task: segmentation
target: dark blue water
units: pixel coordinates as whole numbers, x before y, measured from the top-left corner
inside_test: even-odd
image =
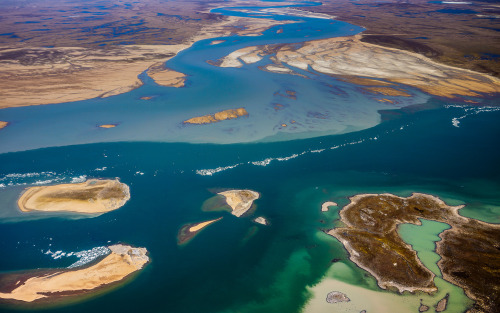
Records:
[[[131,141],[67,145],[0,154],[0,252],[0,271],[66,267],[76,260],[71,258],[54,259],[43,253],[48,250],[79,251],[121,242],[148,249],[152,261],[137,277],[121,288],[81,303],[45,310],[53,312],[297,312],[311,297],[305,289],[320,281],[335,258],[354,273],[346,282],[377,291],[374,280],[350,262],[342,246],[332,238],[320,237],[322,231],[336,226],[337,212],[320,213],[321,203],[328,200],[336,201],[341,206],[348,203],[348,197],[360,193],[389,192],[404,196],[414,192],[432,193],[450,202],[470,204],[460,213],[495,223],[499,223],[500,149],[497,144],[500,133],[500,112],[492,106],[500,104],[496,98],[485,100],[492,108],[476,107],[450,107],[444,102],[429,98],[426,105],[435,109],[425,111],[399,110],[385,111],[382,122],[366,129],[342,134],[267,143],[208,144]],[[131,187],[131,200],[121,209],[93,218],[74,219],[67,216],[33,218],[16,210],[15,202],[23,187],[40,181],[67,182],[82,176],[88,178],[118,178]],[[283,25],[283,34],[268,31],[258,38],[236,37],[211,49],[207,41],[199,42],[169,62],[167,66],[190,75],[191,93],[203,82],[203,73],[223,76],[221,70],[199,61],[218,58],[240,47],[271,42],[282,43],[305,39],[299,32],[314,33],[317,38],[325,38],[334,34],[350,34],[361,30],[345,23],[300,18],[306,23]],[[257,225],[248,218],[237,218],[227,213],[202,211],[201,206],[219,188],[250,189],[260,192],[255,216],[264,216],[271,222],[270,226],[257,226],[257,233],[248,239],[248,234]],[[66,117],[73,109],[80,113],[99,107],[105,114],[115,114],[137,105],[138,96],[161,90],[151,83],[142,88],[109,101],[100,99],[71,104],[2,110],[8,117],[17,116],[21,120],[22,114],[56,114],[54,119]],[[183,224],[216,218],[224,215],[223,220],[208,227],[183,248],[176,245],[176,234]],[[141,103],[143,111],[162,108],[162,102]],[[162,101],[176,96],[172,93],[157,94]],[[15,146],[13,141],[3,141],[5,152]],[[297,83],[277,74],[272,79]],[[17,129],[33,133],[26,125]],[[459,119],[458,128],[452,124],[454,117]],[[225,14],[239,14],[226,8]],[[68,140],[79,141],[70,133]],[[187,109],[180,104],[175,110]]]

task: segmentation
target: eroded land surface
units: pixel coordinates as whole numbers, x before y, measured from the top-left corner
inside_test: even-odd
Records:
[[[475,300],[475,304],[468,312],[498,312],[500,308],[500,239],[500,225],[486,223],[458,215],[458,210],[464,206],[448,206],[439,198],[429,195],[415,193],[411,197],[403,198],[388,194],[374,194],[358,195],[351,198],[351,202],[340,211],[340,217],[345,226],[327,232],[341,241],[349,253],[352,261],[372,274],[377,280],[380,287],[386,289],[396,289],[401,292],[418,290],[429,292],[436,290],[433,280],[434,274],[422,264],[414,250],[398,236],[398,225],[405,223],[421,225],[420,219],[432,220],[449,224],[451,228],[440,234],[441,239],[437,244],[436,252],[442,257],[438,264],[444,279],[463,288],[469,298]]]
[[[260,197],[259,193],[251,190],[227,190],[229,191],[219,192],[218,194],[225,197],[226,204],[230,206],[232,210],[232,214],[238,217],[240,217],[246,213],[252,206],[253,202]]]
[[[249,115],[245,108],[240,108],[236,109],[230,109],[211,114],[206,115],[198,117],[194,117],[183,122],[185,124],[208,124],[218,122],[225,120],[233,119]]]
[[[177,241],[179,245],[182,245],[188,242],[196,236],[201,230],[214,223],[221,220],[223,218],[221,217],[219,218],[207,221],[196,223],[192,223],[182,226],[178,233],[177,237]]]
[[[196,41],[203,39],[234,34],[247,35],[256,35],[274,25],[285,23],[270,20],[223,16],[209,13],[209,9],[228,3],[213,1],[209,2],[184,0],[164,2],[157,0],[135,2],[111,1],[104,2],[93,0],[80,4],[67,0],[46,1],[36,0],[27,2],[0,2],[2,14],[0,41],[0,84],[1,108],[68,102],[115,95],[127,92],[142,85],[137,76],[149,68],[152,78],[162,85],[181,87],[185,75],[162,68],[162,64]],[[258,2],[246,1],[246,5]]]
[[[416,53],[375,45],[361,41],[361,35],[341,37],[310,41],[299,44],[280,44],[249,47],[237,50],[215,63],[222,67],[241,67],[243,62],[247,64],[258,62],[265,56],[269,56],[274,65],[262,68],[268,71],[287,74],[295,74],[294,68],[305,70],[312,70],[322,73],[335,76],[359,85],[366,86],[365,90],[372,93],[396,96],[410,96],[395,85],[387,82],[404,84],[418,88],[425,92],[439,96],[452,98],[458,95],[465,96],[479,96],[483,94],[492,94],[500,92],[500,79],[487,75],[437,63],[426,57]],[[386,81],[376,81],[381,78]]]
[[[380,1],[364,0],[353,1],[347,0],[324,0],[320,6],[302,8],[303,10],[334,15],[339,20],[362,26],[367,29],[363,34],[362,41],[388,47],[406,50],[421,54],[441,63],[498,76],[500,75],[500,64],[499,60],[500,42],[498,38],[498,30],[500,26],[500,8],[498,1],[478,0],[456,1],[443,1],[449,3],[437,3],[440,1],[416,0],[405,1],[395,0]]]
[[[42,301],[42,302],[55,300],[71,296],[76,296],[89,293],[111,284],[119,282],[131,274],[142,269],[149,260],[146,248],[136,248],[126,245],[119,244],[109,246],[111,253],[95,264],[84,268],[52,270],[45,273],[38,271],[35,275],[23,274],[8,274],[2,279],[5,281],[13,281],[10,286],[3,285],[0,291],[0,299],[13,300],[28,302]]]
[[[104,180],[91,179],[82,183],[53,185],[51,186],[39,186],[28,188],[21,196],[18,201],[18,206],[21,211],[26,212],[34,211],[53,212],[70,212],[94,214],[98,214],[107,212],[118,209],[126,203],[130,198],[129,187],[125,184],[121,183],[117,180]]]

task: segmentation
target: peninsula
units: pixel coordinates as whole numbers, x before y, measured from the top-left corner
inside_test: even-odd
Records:
[[[54,271],[40,272],[32,276],[20,275],[24,278],[15,283],[7,290],[0,290],[0,299],[23,301],[24,302],[43,302],[61,299],[71,296],[72,297],[90,293],[104,287],[121,281],[131,274],[142,269],[149,260],[146,248],[136,248],[126,245],[119,244],[109,246],[111,253],[95,264],[89,267],[72,269],[62,269],[54,273]]]
[[[90,179],[85,182],[73,184],[64,184],[48,186],[39,186],[26,189],[17,202],[20,210],[24,212],[36,211],[51,212],[71,212],[93,214],[99,214],[118,209],[126,203],[130,198],[129,188],[126,184],[120,183],[118,179],[112,180],[108,180]]]
[[[205,228],[209,225],[216,222],[221,220],[223,217],[207,221],[196,223],[192,223],[182,226],[178,233],[177,238],[178,245],[182,245],[185,244],[195,237],[201,230]]]
[[[214,114],[204,115],[205,116],[196,117],[189,119],[183,122],[185,124],[206,124],[218,122],[225,120],[234,119],[238,118],[242,116],[247,116],[249,115],[245,108],[239,108],[237,109],[231,109],[218,112]]]
[[[9,123],[5,121],[0,121],[0,129],[5,128],[7,126],[8,126]]]
[[[500,253],[498,239],[500,235],[500,225],[486,223],[459,215],[458,210],[464,206],[448,206],[440,199],[430,195],[415,193],[411,197],[404,198],[389,194],[361,194],[350,198],[351,202],[340,211],[340,218],[346,227],[331,229],[328,233],[341,241],[349,253],[352,261],[372,274],[377,280],[380,287],[384,289],[396,289],[400,292],[407,291],[418,291],[431,292],[436,290],[433,280],[434,274],[422,264],[414,250],[399,237],[398,225],[406,223],[421,225],[420,218],[449,224],[451,228],[440,234],[442,240],[437,243],[436,253],[442,257],[438,264],[444,279],[463,288],[468,297],[476,301],[475,306],[468,312],[495,312],[500,310],[500,292],[498,287],[500,262]]]
[[[230,191],[219,192],[218,195],[224,196],[226,203],[230,206],[232,210],[231,214],[236,215],[234,216],[240,217],[246,213],[252,206],[254,200],[258,199],[261,196],[257,192],[250,190],[228,190]]]

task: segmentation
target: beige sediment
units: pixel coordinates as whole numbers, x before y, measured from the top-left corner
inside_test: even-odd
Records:
[[[201,230],[209,225],[222,219],[222,217],[216,219],[203,222],[201,222],[190,227],[188,231],[192,233],[193,232],[197,232]]]
[[[9,123],[5,121],[0,121],[0,129],[7,127]]]
[[[99,214],[118,209],[126,203],[130,198],[130,194],[129,187],[125,184],[121,183],[117,180],[102,180],[92,179],[82,183],[70,184],[64,184],[48,186],[40,186],[28,188],[20,197],[17,203],[20,210],[24,212],[36,211],[51,212],[69,212],[93,214]]]
[[[276,21],[268,19],[256,19],[240,17],[228,17],[220,22],[205,27],[190,38],[187,38],[183,44],[169,45],[117,45],[112,48],[102,49],[75,47],[59,47],[53,48],[31,47],[18,48],[2,47],[1,53],[11,54],[30,54],[34,56],[49,54],[62,56],[56,60],[48,59],[37,59],[31,64],[22,64],[18,59],[5,59],[0,61],[0,96],[2,100],[0,104],[0,109],[5,108],[79,101],[99,97],[108,97],[124,93],[140,87],[143,83],[137,76],[151,67],[155,68],[172,58],[181,51],[189,47],[196,41],[235,34],[248,36],[257,35],[275,25],[290,23],[289,21]],[[180,87],[184,81],[183,74],[167,70],[155,72],[148,73],[161,85],[174,86]]]
[[[322,203],[321,211],[323,212],[327,212],[328,211],[330,206],[337,206],[339,205],[335,202],[329,201]]]
[[[37,276],[29,278],[22,284],[8,293],[0,293],[0,298],[5,299],[11,299],[28,302],[32,302],[36,300],[53,296],[58,296],[58,294],[71,292],[73,294],[84,293],[103,286],[120,281],[132,273],[142,269],[149,260],[146,248],[134,248],[130,246],[122,245],[114,245],[108,247],[112,252],[102,260],[96,264],[86,268],[74,270],[63,270],[57,273],[44,276]]]
[[[253,201],[260,197],[259,193],[251,190],[231,190],[227,191],[221,192],[217,194],[224,196],[227,204],[231,207],[232,211],[231,213],[236,216],[240,217],[248,211],[252,207]]]
[[[98,127],[103,128],[113,128],[117,126],[116,124],[101,124],[103,125],[99,125]]]
[[[305,42],[297,48],[291,45],[269,45],[244,48],[261,56],[272,55],[271,59],[279,69],[268,67],[264,69],[278,73],[287,73],[281,69],[284,64],[304,70],[311,69],[318,72],[339,77],[344,80],[365,86],[387,85],[387,82],[376,83],[376,79],[382,79],[415,87],[430,94],[451,98],[458,96],[479,96],[483,94],[492,94],[500,92],[500,79],[488,75],[437,63],[430,59],[416,53],[371,44],[360,41],[361,35],[345,37],[339,37]],[[385,89],[382,94],[405,96],[400,91]],[[381,87],[377,87],[374,92],[382,91]],[[254,48],[258,48],[257,53]],[[226,56],[222,61],[226,60]]]
[[[162,86],[171,87],[184,87],[185,83],[186,75],[164,67],[164,62],[158,62],[151,66],[148,71],[148,76],[152,78],[156,83]]]

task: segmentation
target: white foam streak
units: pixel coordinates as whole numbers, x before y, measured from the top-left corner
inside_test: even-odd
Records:
[[[208,169],[196,170],[196,172],[198,175],[205,176],[211,176],[216,173],[224,171],[230,169],[232,169],[244,163],[240,163],[238,164],[232,165],[224,167],[219,167],[215,169]]]
[[[93,261],[99,257],[109,254],[111,250],[105,246],[100,246],[91,249],[77,252],[64,252],[60,250],[53,252],[49,249],[45,252],[41,251],[46,255],[50,255],[54,260],[60,259],[63,257],[71,257],[73,256],[78,258],[79,260],[67,267],[69,268],[73,268],[81,266]]]

